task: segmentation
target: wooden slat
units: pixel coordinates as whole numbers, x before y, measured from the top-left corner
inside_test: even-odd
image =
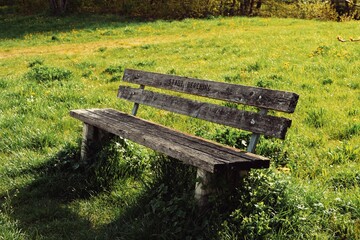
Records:
[[[117,135],[133,141],[147,147],[177,159],[181,160],[185,163],[204,169],[210,172],[215,172],[215,168],[219,169],[224,163],[220,161],[217,161],[203,154],[203,161],[199,161],[197,157],[201,153],[195,153],[189,149],[180,148],[175,144],[166,140],[158,135],[151,134],[146,128],[133,122],[124,115],[124,118],[118,119],[114,117],[108,117],[103,114],[105,109],[100,110],[81,110],[71,111],[72,116],[84,122],[88,123]]]
[[[208,103],[200,102],[169,95],[162,94],[141,89],[136,89],[123,86],[119,87],[118,97],[138,103],[152,106],[158,108],[198,118],[233,127],[268,136],[284,139],[287,131],[291,124],[291,120],[279,117],[262,115],[257,113],[244,111],[223,106]]]
[[[261,88],[218,82],[196,79],[164,74],[155,73],[140,71],[139,70],[125,69],[123,80],[127,82],[150,86],[179,92],[183,92],[196,95],[234,102],[237,103],[285,112],[293,113],[294,111],[299,97],[297,94],[290,92],[273,90]]]
[[[138,120],[138,124],[140,123],[145,125],[142,127],[147,128],[150,124],[151,126],[148,131],[157,136],[161,132],[163,137],[172,142],[180,144],[203,152],[209,154],[217,156],[220,160],[224,162],[233,164],[239,162],[243,161],[238,159],[245,159],[249,161],[263,160],[267,160],[267,158],[254,154],[248,153],[244,151],[231,147],[220,144],[209,140],[184,133],[149,121],[144,120],[140,118],[135,118]],[[128,114],[113,110],[109,109],[100,113],[113,118],[118,119],[119,116],[123,116]],[[131,121],[131,116],[127,120]]]
[[[269,159],[249,153],[244,152],[209,141],[173,130],[154,123],[149,122],[133,116],[111,109],[93,109],[89,110],[71,110],[70,115],[86,123],[105,130],[116,135],[126,138],[148,147],[189,164],[200,168],[210,172],[215,172],[220,171],[227,166],[229,167],[243,169],[269,167]]]

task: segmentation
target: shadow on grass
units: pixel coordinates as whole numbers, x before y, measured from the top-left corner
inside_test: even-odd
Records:
[[[216,233],[217,225],[223,221],[224,211],[205,209],[199,210],[193,199],[193,190],[195,182],[194,169],[173,160],[158,156],[153,167],[156,172],[154,179],[129,206],[125,206],[115,198],[110,200],[113,210],[118,206],[123,208],[111,223],[100,226],[94,227],[92,222],[71,207],[75,203],[82,199],[87,204],[91,204],[90,198],[95,197],[100,194],[107,194],[104,189],[112,186],[104,186],[104,181],[98,181],[96,174],[99,164],[95,164],[91,167],[78,165],[79,153],[79,146],[67,146],[43,165],[22,172],[16,176],[29,174],[35,178],[32,183],[22,188],[12,190],[10,194],[11,201],[4,200],[7,196],[0,196],[0,202],[2,206],[6,204],[11,205],[10,217],[18,222],[18,226],[29,239],[208,239]],[[220,209],[225,206],[215,205],[211,207]],[[99,214],[102,214],[102,210],[98,209]]]
[[[73,15],[65,17],[54,17],[45,15],[25,16],[8,15],[0,16],[0,39],[11,39],[22,38],[26,35],[40,33],[49,33],[53,34],[75,30],[86,29],[90,31],[95,30],[98,28],[110,27],[122,27],[136,24],[140,22],[122,17],[114,15],[89,15]]]
[[[185,165],[174,159],[170,159],[162,156],[157,156],[158,159],[151,159],[155,162],[154,177],[154,181],[138,199],[135,204],[126,209],[126,211],[113,222],[99,230],[99,236],[106,236],[110,239],[212,239],[217,232],[218,224],[223,221],[222,217],[225,212],[221,210],[221,205],[212,205],[208,208],[199,209],[194,199],[194,192],[196,169]]]
[[[6,207],[11,209],[10,216],[17,221],[21,230],[31,239],[36,239],[42,236],[46,239],[70,239],[82,237],[77,234],[85,232],[88,236],[92,236],[91,224],[88,220],[82,219],[68,208],[68,204],[77,199],[85,199],[98,192],[98,189],[85,179],[90,172],[81,172],[80,169],[74,170],[72,162],[78,158],[79,152],[74,147],[68,146],[61,151],[42,165],[34,168],[28,169],[17,174],[16,177],[20,177],[24,175],[32,176],[36,179],[29,185],[10,191],[9,196],[0,196],[1,206],[10,205]]]

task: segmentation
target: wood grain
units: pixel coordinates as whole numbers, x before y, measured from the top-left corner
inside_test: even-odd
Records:
[[[213,173],[222,171],[226,169],[239,169],[262,168],[269,167],[269,159],[255,154],[249,153],[233,148],[229,147],[204,139],[186,134],[180,132],[118,111],[111,109],[83,109],[79,110],[72,110],[69,115],[86,123],[102,129],[111,133],[128,139],[174,158],[181,160],[183,162]]]
[[[181,92],[202,96],[217,99],[224,100],[236,103],[268,109],[291,113],[294,112],[299,97],[296,93],[254,87],[210,81],[164,74],[155,73],[129,69],[126,69],[124,73],[123,81],[133,83]]]
[[[244,111],[223,106],[201,102],[169,95],[149,91],[141,89],[136,89],[123,86],[119,86],[118,97],[134,102],[166,110],[213,122],[261,134],[268,136],[284,139],[288,128],[291,126],[291,120],[284,118],[266,115],[262,115],[257,113]]]

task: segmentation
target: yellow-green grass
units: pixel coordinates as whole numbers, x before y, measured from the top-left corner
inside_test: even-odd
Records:
[[[297,92],[300,96],[298,106],[294,114],[282,116],[293,118],[293,124],[284,142],[262,139],[264,146],[274,144],[281,147],[282,154],[286,153],[285,162],[279,164],[275,158],[271,168],[278,178],[289,180],[289,196],[300,201],[301,217],[313,224],[320,224],[303,236],[324,239],[340,237],[359,237],[360,135],[360,42],[338,42],[337,35],[347,39],[360,36],[360,26],[358,22],[325,22],[288,19],[246,18],[224,18],[197,20],[187,19],[182,21],[128,22],[113,16],[74,17],[62,19],[39,17],[30,18],[0,18],[1,29],[10,23],[14,24],[1,35],[0,50],[0,181],[1,210],[0,214],[1,238],[14,239],[56,239],[73,237],[83,239],[116,235],[116,227],[110,225],[121,217],[129,206],[136,208],[136,200],[145,187],[136,181],[121,180],[111,190],[82,199],[78,198],[69,201],[47,196],[41,197],[51,186],[40,187],[50,175],[41,166],[51,168],[57,154],[63,150],[73,149],[77,144],[81,135],[81,123],[69,117],[69,109],[110,107],[130,112],[131,104],[115,98],[123,68],[132,68],[276,89]],[[148,108],[143,106],[138,115],[192,133],[204,131],[210,136],[223,127]],[[56,67],[64,71],[71,71],[71,78],[52,81],[37,81],[29,75],[36,66]],[[228,233],[224,224],[219,229],[221,238],[227,239]],[[342,203],[352,206],[342,211],[337,210]],[[282,236],[280,231],[272,236]],[[56,220],[45,220],[50,217]]]

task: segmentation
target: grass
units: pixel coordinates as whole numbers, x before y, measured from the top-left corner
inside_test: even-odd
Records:
[[[325,22],[288,19],[244,18],[221,18],[197,20],[140,22],[125,20],[115,16],[76,16],[64,18],[0,16],[0,23],[0,74],[0,239],[182,239],[310,239],[356,239],[360,237],[360,193],[359,189],[360,151],[360,94],[359,89],[360,49],[357,42],[338,43],[336,36],[350,37],[360,31],[358,22]],[[253,171],[238,192],[229,196],[214,196],[212,208],[200,212],[192,201],[193,171],[131,143],[114,143],[98,156],[97,164],[85,167],[79,160],[79,139],[81,135],[81,123],[69,117],[69,109],[110,107],[129,112],[132,105],[116,98],[116,92],[124,68],[133,68],[295,92],[300,95],[298,107],[292,116],[293,123],[285,141],[262,138],[257,152],[273,158],[270,170]],[[223,127],[149,108],[141,107],[139,116],[185,131],[241,147],[248,136]]]

